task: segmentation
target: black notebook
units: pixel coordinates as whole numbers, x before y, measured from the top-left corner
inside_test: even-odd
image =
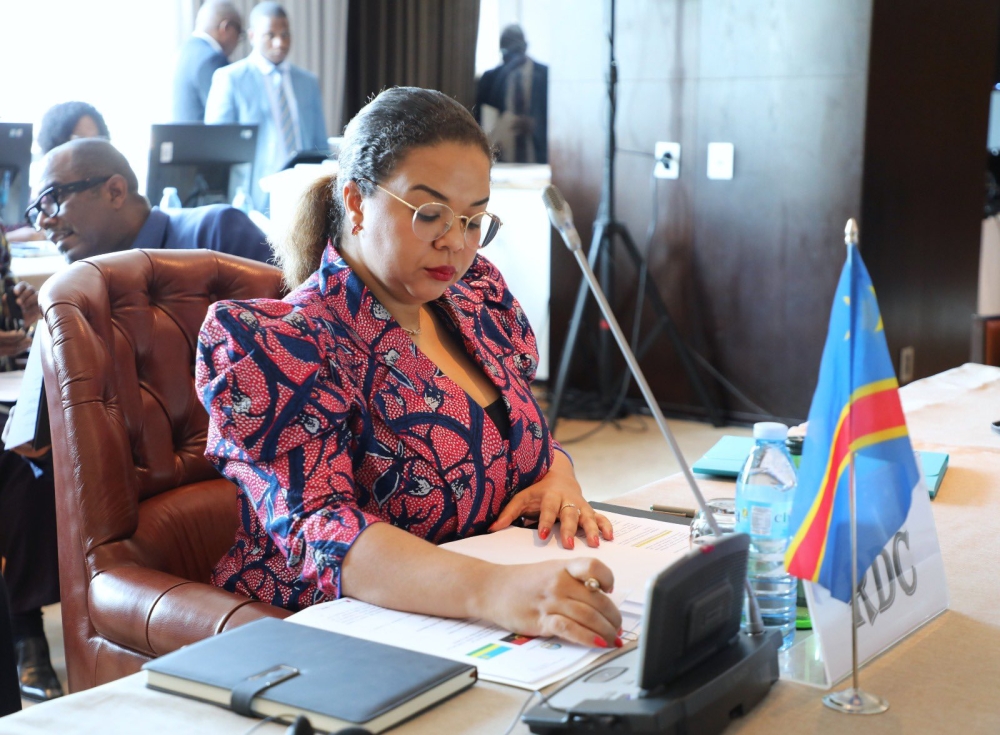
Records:
[[[475,667],[441,658],[268,617],[198,642],[144,664],[148,687],[238,709],[242,707],[231,700],[234,687],[248,692],[246,681],[262,682],[268,679],[279,681],[245,700],[255,716],[305,715],[316,729],[331,731],[350,725],[361,725],[373,733],[380,732],[474,684],[477,676]],[[260,685],[256,683],[248,685],[251,692]]]

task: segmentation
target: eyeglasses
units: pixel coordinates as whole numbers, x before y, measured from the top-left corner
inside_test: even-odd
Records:
[[[417,207],[407,202],[370,179],[363,179],[382,191],[413,210],[412,227],[414,234],[423,241],[432,242],[444,236],[451,228],[456,217],[462,222],[465,242],[469,247],[484,248],[493,240],[502,225],[502,221],[494,215],[485,211],[470,216],[458,215],[447,205],[440,203],[426,203]]]
[[[28,223],[37,230],[42,230],[39,223],[42,212],[48,217],[54,217],[58,215],[62,203],[69,194],[81,192],[102,184],[110,179],[112,175],[101,177],[95,177],[64,184],[53,185],[43,190],[40,194],[25,211],[25,218]]]

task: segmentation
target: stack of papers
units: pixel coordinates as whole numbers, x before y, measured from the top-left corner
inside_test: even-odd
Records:
[[[480,678],[534,691],[580,671],[608,652],[604,649],[584,647],[555,638],[530,638],[482,621],[449,619],[390,610],[349,598],[342,599],[309,607],[287,619],[294,622],[476,665]],[[646,580],[685,555],[690,548],[689,526],[605,512],[614,527],[615,540],[593,549],[580,542],[571,550],[564,549],[558,541],[558,529],[554,529],[547,542],[539,539],[536,530],[511,528],[442,545],[446,549],[500,564],[519,564],[576,557],[595,557],[609,566],[616,577],[612,599],[620,606],[625,631],[638,631],[644,609]]]

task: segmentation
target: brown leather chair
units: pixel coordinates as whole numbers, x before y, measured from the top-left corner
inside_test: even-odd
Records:
[[[283,288],[279,269],[213,251],[128,250],[79,262],[50,278],[39,295],[49,334],[42,333],[42,357],[54,457],[63,630],[70,691],[79,691],[138,671],[144,662],[195,641],[265,616],[286,617],[288,611],[232,594],[209,584],[211,568],[233,543],[238,522],[235,486],[221,477],[204,457],[208,416],[195,395],[193,374],[198,332],[210,304],[216,300],[279,296]]]

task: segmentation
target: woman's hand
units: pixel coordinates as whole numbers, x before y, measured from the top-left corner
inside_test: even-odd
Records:
[[[516,494],[502,511],[488,531],[497,531],[507,527],[517,519],[523,516],[538,517],[538,536],[543,540],[547,539],[556,520],[561,522],[561,542],[565,548],[572,549],[578,527],[584,530],[588,546],[597,547],[602,536],[607,540],[614,538],[612,524],[606,517],[596,512],[584,499],[568,458],[557,450],[551,468],[542,480]]]
[[[520,565],[491,565],[492,573],[484,586],[488,619],[508,630],[531,636],[556,636],[584,646],[621,646],[621,613],[606,593],[613,589],[612,571],[600,561],[590,558],[577,558],[568,562],[554,561]]]
[[[375,523],[366,527],[353,543],[342,564],[340,593],[377,605],[427,615],[487,620],[508,630],[531,636],[554,635],[585,646],[620,646],[621,614],[607,594],[614,584],[612,571],[600,561],[585,557],[516,565],[500,565],[443,549],[387,523]]]

